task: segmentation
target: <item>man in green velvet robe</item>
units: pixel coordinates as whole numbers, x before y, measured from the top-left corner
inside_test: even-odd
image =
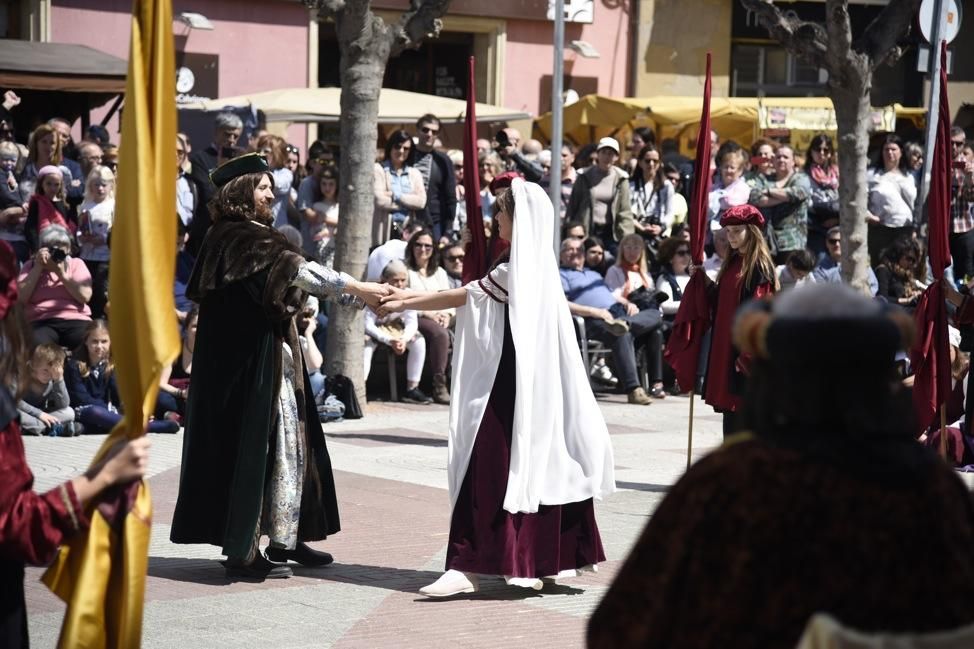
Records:
[[[215,170],[212,177],[219,190],[210,207],[214,223],[201,248],[186,294],[200,305],[193,371],[189,396],[179,492],[171,530],[173,543],[206,543],[222,547],[228,578],[254,580],[291,576],[289,567],[275,562],[293,560],[307,566],[325,566],[333,560],[329,554],[311,549],[305,542],[322,540],[341,529],[332,471],[293,320],[308,293],[336,298],[345,305],[374,304],[385,289],[379,285],[357,282],[350,277],[310,262],[271,225],[272,179],[262,158],[254,154],[234,159]],[[271,538],[266,559],[259,551],[258,540],[263,533]]]

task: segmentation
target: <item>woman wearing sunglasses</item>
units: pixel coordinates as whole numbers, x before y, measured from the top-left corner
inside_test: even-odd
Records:
[[[379,246],[392,237],[392,230],[399,230],[408,217],[426,206],[427,196],[422,175],[419,170],[408,163],[413,144],[411,136],[405,130],[397,130],[390,135],[385,146],[385,161],[375,164],[374,175],[375,209],[373,217],[372,238],[371,247]]]
[[[805,157],[804,170],[810,181],[811,190],[808,217],[808,234],[807,247],[819,260],[828,255],[826,240],[826,231],[839,224],[839,206],[838,197],[839,172],[831,138],[825,134],[818,134],[812,138]]]

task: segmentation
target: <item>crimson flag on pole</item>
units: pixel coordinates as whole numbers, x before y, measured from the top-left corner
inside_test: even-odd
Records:
[[[693,275],[685,288],[665,352],[664,357],[674,370],[679,385],[685,390],[694,389],[702,340],[711,323],[710,307],[707,295],[705,278],[701,268]],[[711,83],[711,53],[707,52],[706,75],[699,132],[696,145],[696,157],[694,163],[694,182],[688,217],[692,261],[695,266],[703,264],[705,239],[708,223],[708,199],[711,185],[710,162],[711,157],[710,118]]]
[[[928,200],[928,239],[929,257],[934,279],[921,296],[915,312],[917,339],[910,351],[911,363],[914,369],[913,401],[918,425],[925,431],[934,422],[938,409],[944,405],[951,391],[951,378],[945,298],[942,282],[945,268],[951,262],[948,243],[950,214],[952,159],[950,145],[950,113],[948,104],[947,85],[946,42],[941,43],[941,78],[939,111],[931,174],[931,182]]]
[[[462,276],[463,284],[486,276],[488,262],[487,245],[481,213],[477,140],[475,73],[475,59],[472,55],[469,59],[469,67],[463,148],[464,189],[467,220],[467,227],[471,234],[471,240],[466,247]]]

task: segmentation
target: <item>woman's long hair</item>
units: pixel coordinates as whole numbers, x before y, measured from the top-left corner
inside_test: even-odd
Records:
[[[27,385],[28,381],[28,343],[24,332],[31,331],[24,317],[22,304],[14,303],[9,306],[6,316],[0,323],[0,384],[11,392],[16,402]]]
[[[752,286],[755,271],[774,285],[775,290],[779,289],[773,261],[763,233],[759,227],[753,224],[747,224],[747,236],[741,249],[737,250],[731,249],[731,253],[724,259],[718,275],[717,282],[721,281],[731,261],[735,255],[742,255],[742,261],[741,276],[746,287]]]
[[[73,357],[77,365],[80,374],[82,378],[87,378],[91,371],[93,365],[89,356],[87,346],[87,340],[92,333],[99,332],[109,333],[108,323],[103,319],[94,319],[86,326],[82,340],[82,342],[74,352]],[[105,371],[105,376],[108,377],[113,373],[114,365],[110,345],[109,347],[109,354]]]
[[[256,152],[261,153],[265,148],[271,152],[265,157],[269,167],[273,170],[279,169],[284,167],[287,161],[287,142],[279,136],[271,134],[266,134],[259,137],[255,146]]]
[[[40,124],[31,134],[28,141],[28,160],[32,163],[37,164],[39,145],[40,140],[43,139],[48,135],[53,134],[55,145],[55,149],[52,155],[50,164],[59,165],[63,162],[63,152],[59,135],[53,127],[47,124]]]
[[[639,259],[635,262],[638,267],[638,271],[644,278],[648,276],[648,268],[646,260],[646,248],[645,241],[639,233],[631,233],[624,236],[620,241],[618,247],[618,252],[615,264],[624,270],[629,263],[625,260],[625,256],[622,249],[627,241],[631,241],[638,242],[640,249]]]
[[[428,275],[432,275],[439,266],[439,251],[434,237],[432,231],[427,228],[423,228],[412,235],[407,243],[405,251],[405,262],[408,268],[415,271],[426,270]],[[415,258],[415,250],[418,238],[425,235],[430,237],[433,246],[431,255],[428,261],[425,269],[421,269]]]
[[[636,187],[640,187],[646,184],[646,180],[643,176],[642,161],[645,155],[650,152],[655,152],[660,153],[655,144],[649,143],[642,147],[638,154],[635,168],[633,174],[633,179]],[[662,188],[665,178],[662,166],[662,158],[661,156],[652,184],[654,193],[658,193]]]
[[[225,220],[230,221],[240,221],[253,220],[270,226],[273,222],[273,216],[269,206],[265,205],[261,209],[254,203],[254,191],[265,175],[273,185],[273,177],[267,172],[255,172],[242,175],[232,179],[219,189],[208,205],[211,217],[214,223]]]

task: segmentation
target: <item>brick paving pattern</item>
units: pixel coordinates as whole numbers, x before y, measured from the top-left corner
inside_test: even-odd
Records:
[[[295,577],[258,584],[226,581],[218,548],[202,545],[176,545],[169,543],[169,529],[178,486],[182,435],[154,435],[150,476],[154,513],[142,646],[148,649],[373,648],[583,647],[586,622],[657,503],[685,468],[687,398],[671,397],[647,407],[628,406],[621,397],[600,395],[600,403],[613,437],[618,492],[595,506],[607,557],[597,573],[547,586],[539,592],[506,586],[500,579],[482,579],[479,593],[436,601],[417,595],[418,588],[435,580],[443,569],[449,521],[446,462],[447,407],[385,403],[368,403],[365,419],[324,425],[335,471],[343,531],[315,546],[333,553],[337,563],[322,569],[295,568]],[[83,471],[103,437],[89,436],[74,439],[24,438],[38,491],[46,489]],[[28,569],[26,588],[32,646],[42,648],[55,646],[64,607],[39,581],[42,569]],[[698,402],[695,430],[695,458],[720,443],[720,417]]]

